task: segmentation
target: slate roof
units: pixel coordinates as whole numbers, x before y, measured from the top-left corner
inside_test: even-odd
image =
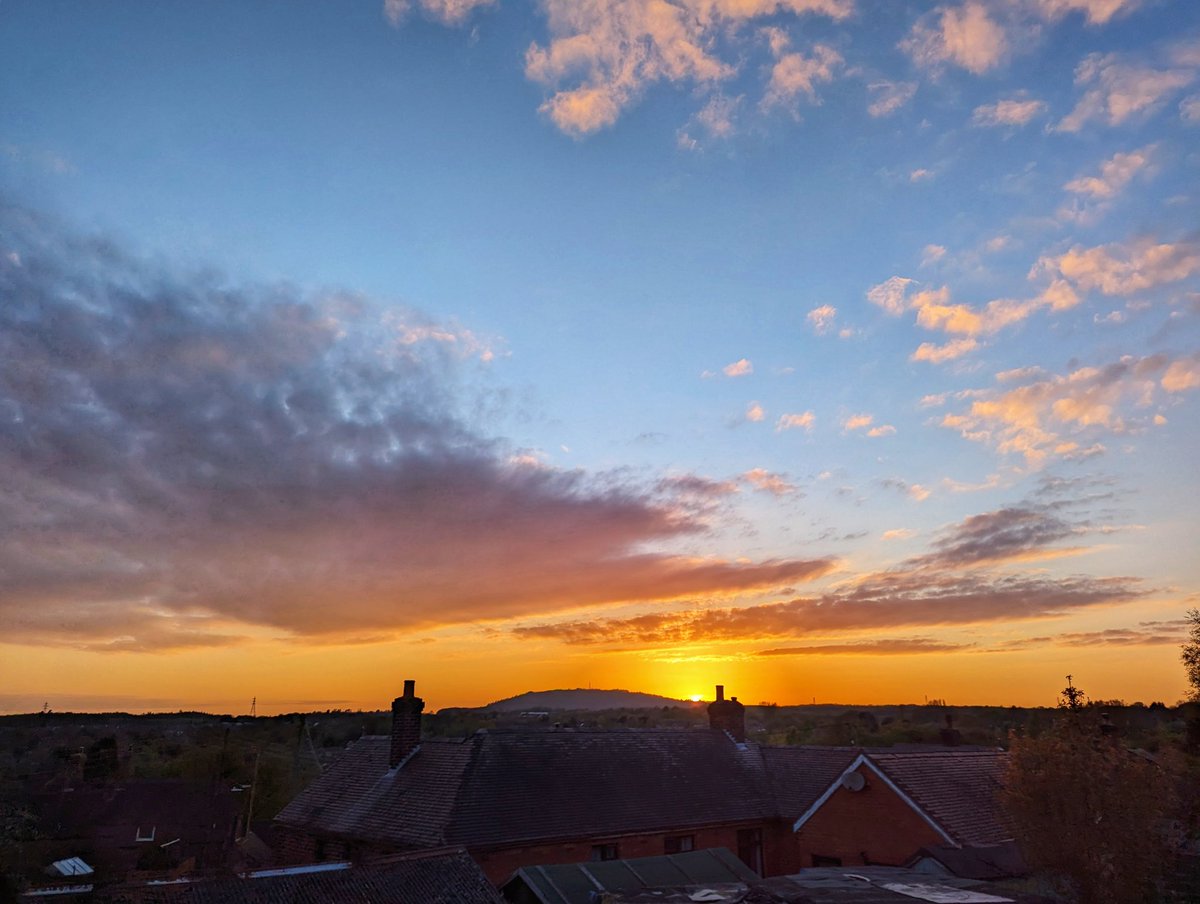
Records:
[[[409,859],[378,866],[349,868],[342,864],[327,864],[316,867],[317,871],[255,877],[215,879],[165,885],[122,886],[105,890],[91,900],[108,904],[278,904],[471,904],[502,904],[502,900],[470,857],[461,851],[450,854]]]
[[[385,737],[364,737],[277,816],[278,823],[333,835],[413,847],[448,844],[472,847],[762,820],[775,815],[775,801],[759,748],[735,743],[724,733],[705,730],[550,731],[494,730],[477,733],[464,741],[427,741],[397,770],[387,770],[389,740]]]
[[[767,747],[736,743],[724,732],[698,729],[562,730],[483,730],[463,740],[426,740],[398,770],[388,770],[389,737],[368,735],[357,742],[277,816],[277,823],[317,834],[386,844],[404,850],[450,845],[474,848],[657,831],[679,831],[706,825],[752,823],[775,818],[794,820],[807,811],[860,755],[865,755],[959,844],[991,844],[1011,838],[996,799],[1006,755],[996,750],[873,751],[844,747]]]
[[[768,770],[779,814],[782,818],[794,820],[806,811],[851,764],[861,752],[859,748],[845,747],[812,747],[763,747],[761,752]]]
[[[1007,762],[1007,753],[1000,750],[947,750],[935,752],[873,753],[869,757],[901,789],[961,845],[982,845],[995,844],[1012,838],[1012,831],[998,799]]]

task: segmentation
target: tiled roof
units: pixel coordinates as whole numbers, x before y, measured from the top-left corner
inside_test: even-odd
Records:
[[[388,738],[364,737],[278,815],[279,823],[329,834],[411,847],[451,844],[473,847],[557,838],[572,838],[759,820],[776,815],[776,804],[761,750],[753,745],[737,745],[724,733],[705,730],[547,731],[497,730],[477,733],[464,741],[427,741],[396,771],[387,770]]]
[[[277,815],[277,821],[286,825],[302,826],[335,835],[384,841],[406,847],[431,847],[446,844],[446,828],[465,769],[475,748],[475,741],[425,742],[398,770],[389,770],[390,738],[383,736],[367,736],[352,744],[321,777],[302,792]]]
[[[1012,834],[998,799],[1008,755],[1001,750],[947,750],[935,752],[873,753],[869,757],[887,776],[960,844],[994,844],[1011,838]]]
[[[92,899],[105,904],[268,904],[460,904],[502,904],[499,896],[473,861],[464,852],[408,859],[383,866],[320,870],[259,877],[216,879],[165,885],[124,886],[105,890]]]
[[[850,765],[861,751],[857,748],[845,747],[765,747],[760,749],[769,773],[780,817],[794,820],[806,811]]]
[[[632,730],[628,731],[492,732],[481,736],[478,750],[465,775],[449,833],[454,842],[471,846],[550,838],[585,837],[763,819],[775,811],[758,749],[733,743],[724,733],[705,730]]]

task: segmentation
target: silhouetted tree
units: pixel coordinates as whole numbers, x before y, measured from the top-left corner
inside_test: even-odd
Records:
[[[1162,770],[1103,733],[1097,713],[1085,705],[1086,696],[1069,681],[1060,701],[1060,712],[1052,728],[1037,738],[1014,738],[1002,799],[1013,822],[1015,836],[1031,867],[1047,870],[1067,879],[1083,904],[1117,904],[1121,902],[1155,900],[1155,887],[1170,859],[1172,846],[1164,834],[1171,797],[1169,780]]]
[[[1190,686],[1191,697],[1200,703],[1200,609],[1193,608],[1187,611],[1186,618],[1190,626],[1188,640],[1182,645],[1181,658],[1185,668]]]

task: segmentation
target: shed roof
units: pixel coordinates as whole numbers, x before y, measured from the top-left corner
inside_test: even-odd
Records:
[[[518,869],[504,887],[506,897],[517,886],[523,886],[543,904],[590,904],[597,895],[604,893],[630,893],[651,889],[685,885],[743,884],[759,878],[726,848],[715,848],[678,854],[613,861],[537,866]]]

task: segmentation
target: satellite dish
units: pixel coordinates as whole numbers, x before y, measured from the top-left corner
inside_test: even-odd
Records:
[[[844,774],[841,779],[841,783],[842,787],[849,791],[854,792],[860,791],[865,787],[866,781],[864,776],[860,773],[856,771]]]

